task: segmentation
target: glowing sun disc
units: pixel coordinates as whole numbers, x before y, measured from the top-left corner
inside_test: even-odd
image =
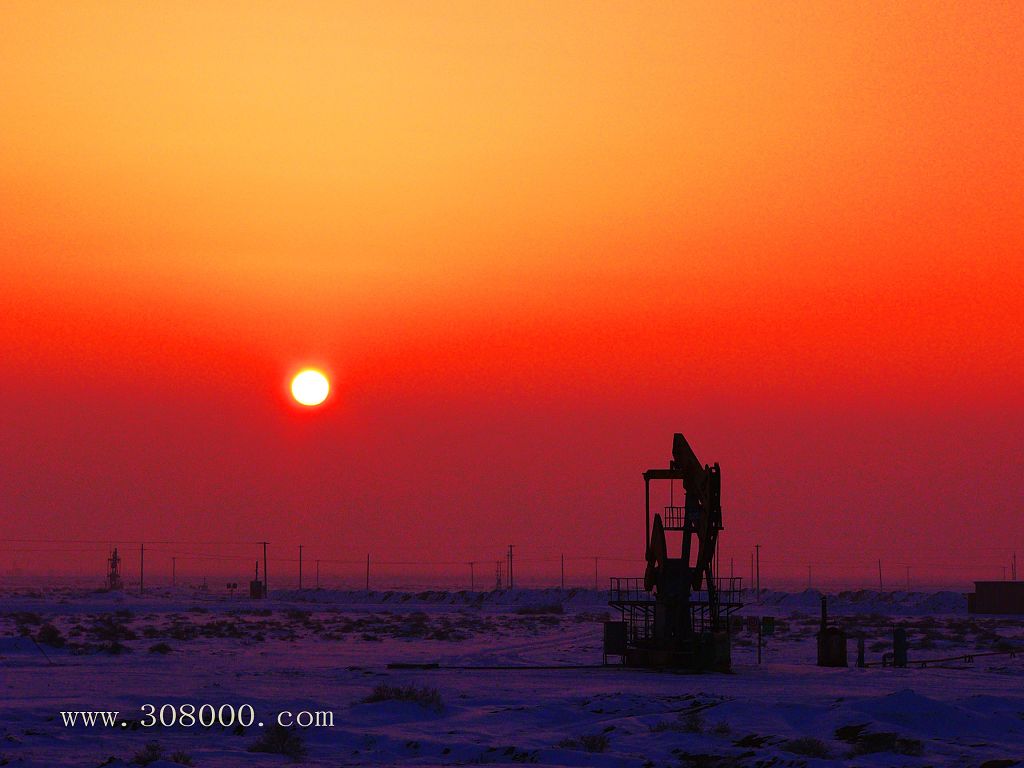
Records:
[[[329,382],[324,374],[314,369],[306,369],[298,373],[293,379],[291,385],[291,391],[294,398],[298,403],[307,406],[315,406],[324,402],[328,395],[330,387]]]

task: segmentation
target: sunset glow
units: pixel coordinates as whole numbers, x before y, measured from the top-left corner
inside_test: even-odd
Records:
[[[358,559],[387,545],[390,559],[495,560],[478,542],[541,542],[555,553],[643,558],[634,516],[640,469],[665,463],[668,436],[684,431],[703,460],[721,462],[726,480],[724,554],[743,564],[757,540],[767,569],[804,579],[809,559],[834,573],[873,578],[878,557],[920,564],[915,572],[946,578],[949,552],[996,569],[1024,533],[1024,399],[1024,44],[1021,4],[993,2],[736,3],[474,2],[428,3],[10,2],[0,12],[0,137],[0,358],[4,365],[0,417],[2,533],[9,537],[76,529],[84,538],[189,538],[201,518],[204,538],[322,543],[321,558]],[[287,394],[290,374],[312,363],[338,371],[328,408],[298,409]],[[324,402],[329,386],[295,392],[297,403]]]

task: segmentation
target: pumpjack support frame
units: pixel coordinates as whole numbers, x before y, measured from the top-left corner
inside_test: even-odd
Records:
[[[620,629],[605,634],[619,639],[611,648],[606,641],[605,655],[619,655],[624,663],[632,666],[727,670],[731,664],[731,638],[729,617],[740,608],[740,577],[716,577],[718,534],[723,529],[721,503],[721,474],[719,465],[702,465],[681,433],[675,433],[670,467],[645,470],[645,547],[647,566],[644,578],[610,578],[609,605],[620,611]],[[669,505],[651,517],[651,483],[657,481],[682,482],[685,497],[683,506]],[[669,556],[666,532],[682,532],[681,550],[678,556]]]

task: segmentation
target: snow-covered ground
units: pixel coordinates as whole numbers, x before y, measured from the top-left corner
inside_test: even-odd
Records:
[[[281,712],[332,712],[333,726],[303,728],[282,746],[304,764],[317,766],[495,764],[631,766],[1007,766],[1024,759],[1024,655],[995,655],[916,668],[854,668],[855,644],[850,642],[850,668],[827,669],[814,666],[820,594],[768,592],[740,613],[775,616],[775,633],[765,640],[760,667],[756,662],[756,635],[744,627],[733,638],[733,674],[680,674],[601,667],[601,620],[613,617],[604,594],[586,590],[518,590],[499,592],[279,592],[264,602],[182,590],[139,595],[36,589],[0,595],[0,766],[122,766],[135,760],[155,766],[274,766],[291,764],[288,755],[249,751],[265,731],[255,724],[247,728],[142,726],[146,705],[249,705],[268,727]],[[890,649],[893,626],[908,630],[911,661],[1024,647],[1024,617],[970,617],[963,594],[849,592],[829,597],[833,621],[865,637],[869,663]],[[121,713],[115,727],[64,726],[61,711],[107,710]],[[437,668],[397,668],[389,665],[438,664]]]

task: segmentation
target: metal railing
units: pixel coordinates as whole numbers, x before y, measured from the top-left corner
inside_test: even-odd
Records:
[[[609,581],[609,600],[613,602],[653,602],[655,598],[654,594],[645,588],[643,578],[629,577],[611,577]],[[716,577],[714,581],[716,602],[722,606],[740,605],[742,577]],[[711,603],[709,592],[706,588],[699,590],[695,590],[690,593],[690,604]]]
[[[723,629],[728,631],[730,617],[740,606],[742,577],[719,577],[714,579],[713,600],[707,589],[697,590],[690,593],[689,605],[692,630],[698,633]],[[644,588],[644,579],[632,577],[611,577],[609,581],[609,603],[617,604],[627,625],[628,642],[632,645],[651,637],[653,627],[655,595]]]
[[[724,605],[740,604],[742,577],[716,577],[714,581],[716,589],[716,595],[718,603]],[[691,602],[709,602],[709,595],[706,587],[702,589],[691,592]]]
[[[609,601],[614,602],[654,602],[654,595],[644,588],[644,579],[631,577],[626,578],[610,577]]]

